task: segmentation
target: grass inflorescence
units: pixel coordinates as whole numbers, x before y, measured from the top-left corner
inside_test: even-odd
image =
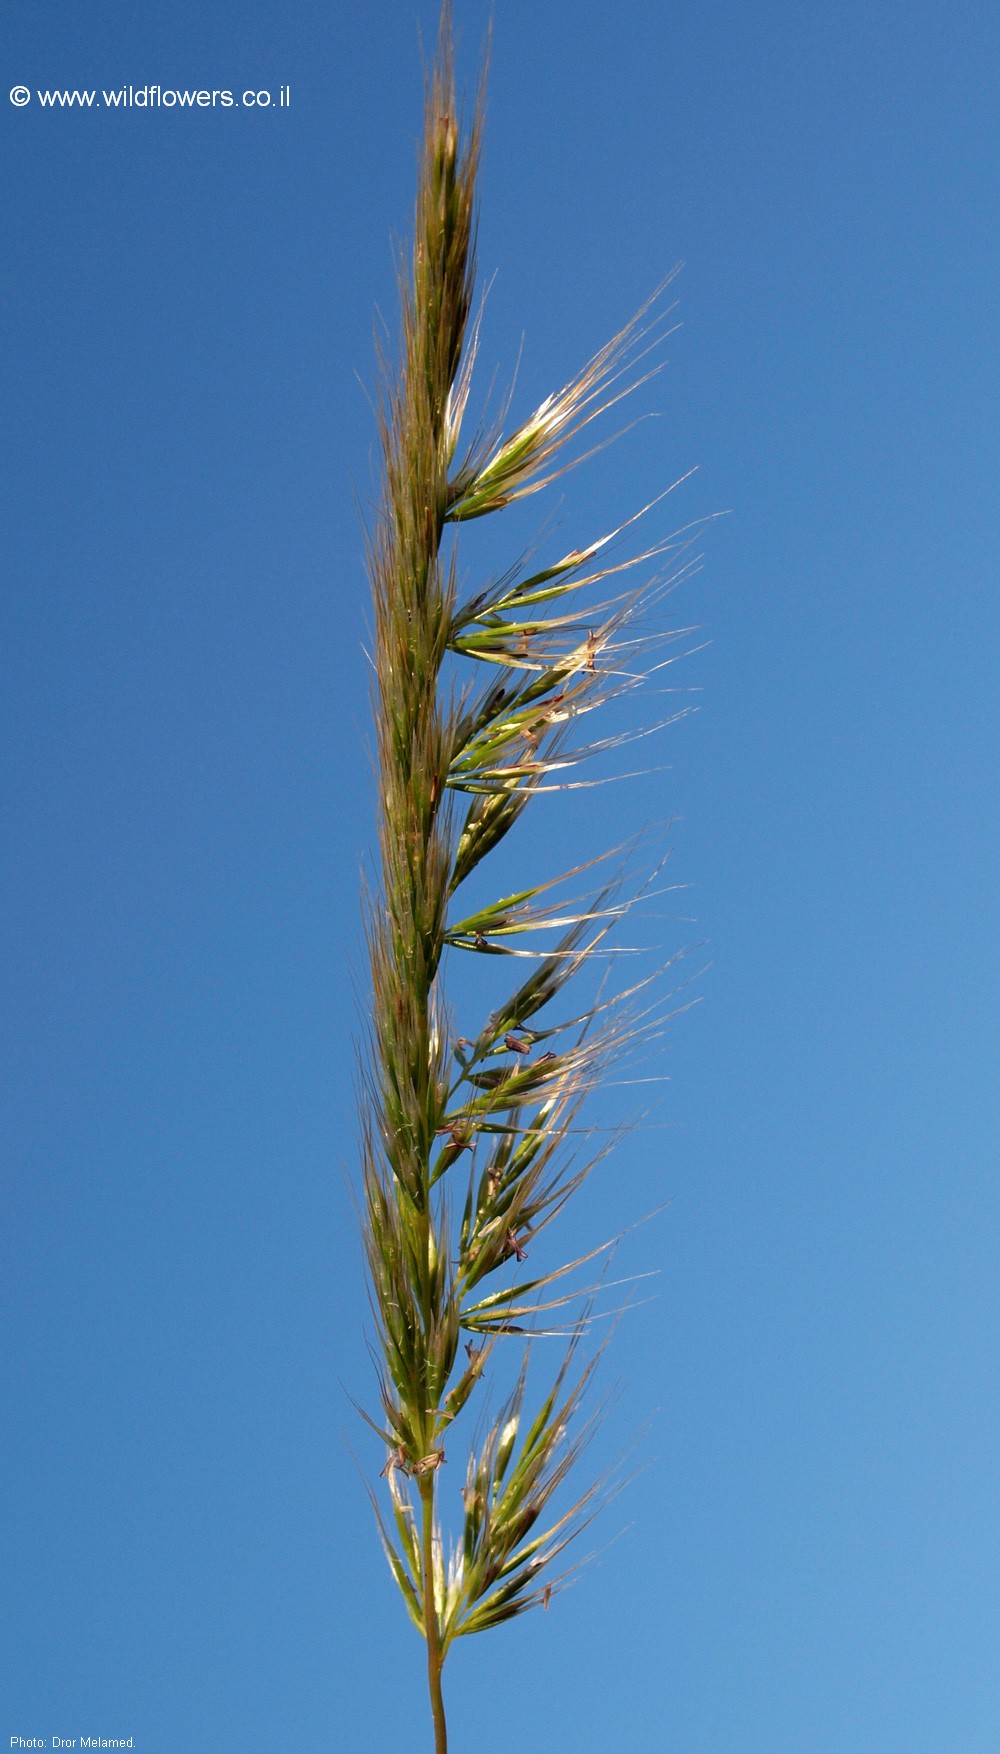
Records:
[[[659,667],[657,634],[644,619],[665,588],[691,567],[689,532],[613,563],[604,556],[618,529],[531,572],[518,567],[460,600],[456,556],[457,530],[541,490],[575,461],[578,435],[643,377],[636,369],[657,319],[648,306],[510,435],[478,433],[464,449],[462,435],[476,354],[474,302],[477,174],[483,119],[481,96],[467,128],[458,117],[448,18],[428,87],[410,269],[401,275],[402,326],[398,361],[382,356],[379,414],[383,491],[367,549],[373,600],[379,880],[368,909],[372,1016],[362,1106],[365,1241],[377,1338],[381,1408],[369,1420],[385,1442],[385,1503],[372,1491],[386,1555],[410,1616],[425,1639],[437,1754],[448,1746],[440,1674],[451,1644],[549,1601],[565,1577],[557,1563],[600,1499],[600,1484],[588,1484],[566,1509],[554,1502],[590,1434],[577,1415],[595,1364],[580,1353],[592,1306],[565,1284],[609,1245],[535,1273],[526,1264],[534,1238],[560,1214],[603,1150],[580,1164],[575,1151],[581,1105],[617,1059],[663,1020],[643,981],[562,1015],[564,990],[608,949],[609,936],[631,903],[614,879],[585,900],[550,900],[558,882],[535,880],[491,902],[463,905],[463,886],[505,840],[540,791],[578,784],[571,772],[587,755],[628,737],[575,738],[587,715],[633,689]],[[526,1411],[526,1359],[496,1416],[482,1421],[454,1487],[457,1530],[447,1551],[438,1510],[452,1427],[504,1349],[555,1329],[569,1334],[562,1362],[533,1414]],[[457,1036],[442,991],[446,952],[501,959],[514,976],[511,988],[471,1036]],[[647,585],[629,588],[632,568],[663,561]],[[621,575],[622,591],[595,604],[594,589]]]

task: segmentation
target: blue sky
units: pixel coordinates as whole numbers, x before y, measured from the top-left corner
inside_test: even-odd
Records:
[[[455,1754],[642,1748],[672,1754],[992,1754],[1000,1742],[997,1661],[998,1442],[996,753],[997,11],[932,4],[597,6],[496,0],[481,222],[486,376],[520,362],[515,414],[560,385],[680,259],[678,330],[636,430],[568,482],[550,510],[571,542],[597,535],[693,465],[669,518],[712,514],[703,567],[670,607],[705,643],[678,675],[699,710],[663,736],[648,780],[553,803],[534,831],[538,865],[556,869],[566,843],[670,818],[672,896],[657,927],[666,951],[691,946],[699,1003],[672,1026],[657,1070],[670,1075],[654,1120],[593,1183],[569,1231],[594,1240],[666,1200],[622,1252],[628,1271],[657,1273],[655,1292],[619,1329],[604,1379],[621,1390],[597,1463],[638,1431],[643,1472],[606,1517],[606,1551],[553,1610],[457,1651],[447,1677]],[[433,42],[436,8],[413,3],[33,6],[10,0],[3,53],[4,535],[4,1455],[0,1738],[130,1734],[144,1751],[299,1748],[372,1754],[427,1746],[419,1646],[380,1558],[353,1455],[378,1468],[347,1397],[367,1393],[366,1308],[351,1198],[359,866],[371,831],[364,578],[356,501],[370,494],[373,312],[394,313],[390,234],[407,228],[421,100],[419,35]],[[37,90],[155,85],[291,91],[288,109],[48,110]],[[488,8],[458,0],[464,78],[474,79]]]

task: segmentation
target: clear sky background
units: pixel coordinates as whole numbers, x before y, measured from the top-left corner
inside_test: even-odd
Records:
[[[596,1464],[639,1431],[644,1472],[607,1513],[597,1562],[551,1610],[458,1650],[447,1675],[454,1753],[993,1754],[1000,1744],[998,1647],[997,712],[997,8],[933,2],[570,5],[497,0],[482,205],[486,375],[509,376],[524,337],[514,414],[556,389],[680,258],[678,331],[641,408],[657,411],[552,503],[565,546],[597,535],[695,464],[655,531],[716,510],[701,570],[669,607],[707,643],[677,674],[700,709],[661,739],[650,778],[538,808],[532,852],[555,871],[569,842],[671,817],[673,895],[656,930],[701,975],[658,1060],[669,1079],[654,1119],[595,1180],[568,1232],[584,1241],[669,1201],[622,1251],[627,1271],[657,1271],[653,1295],[619,1329],[603,1381],[622,1385]],[[421,104],[419,33],[433,42],[437,8],[412,0],[39,5],[7,0],[2,60],[4,377],[3,688],[4,941],[2,1654],[0,1738],[130,1734],[144,1754],[295,1749],[404,1754],[427,1746],[421,1651],[380,1556],[356,1466],[381,1465],[346,1397],[369,1393],[366,1308],[351,1198],[359,865],[371,832],[364,580],[355,498],[369,494],[373,311],[395,314],[389,234],[407,229]],[[288,109],[54,111],[7,101],[12,86],[291,88]],[[473,81],[488,9],[458,0],[464,80]]]

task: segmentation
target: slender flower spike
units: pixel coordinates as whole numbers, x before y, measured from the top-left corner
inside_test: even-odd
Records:
[[[591,1430],[577,1418],[596,1360],[579,1364],[595,1287],[572,1285],[612,1244],[531,1272],[523,1265],[600,1157],[577,1158],[580,1108],[611,1065],[658,1033],[665,1017],[642,981],[584,1007],[562,1005],[565,988],[609,953],[609,936],[634,903],[615,878],[598,892],[551,905],[544,892],[581,874],[529,874],[517,892],[473,905],[457,894],[544,792],[584,784],[568,774],[591,751],[613,748],[621,737],[576,744],[577,722],[638,686],[669,659],[647,657],[669,639],[648,614],[693,564],[690,529],[614,565],[597,558],[612,537],[583,540],[538,572],[516,568],[458,601],[456,542],[462,532],[463,566],[475,565],[475,533],[462,527],[540,489],[580,458],[565,447],[635,384],[636,351],[652,332],[647,307],[508,437],[478,435],[462,453],[478,338],[473,313],[481,98],[466,126],[459,115],[447,8],[428,89],[410,262],[401,279],[401,332],[397,359],[380,358],[381,498],[367,544],[372,603],[379,868],[367,909],[372,1014],[360,1073],[365,1245],[379,1370],[378,1411],[366,1417],[385,1445],[384,1486],[371,1494],[391,1574],[425,1643],[435,1754],[448,1750],[441,1670],[453,1642],[550,1602],[566,1573],[552,1570],[598,1505],[600,1482],[560,1502]],[[493,959],[477,967],[497,978],[491,1013],[455,1034],[442,983],[449,958],[466,951]],[[567,1334],[568,1349],[533,1410],[527,1406],[527,1355],[502,1388],[513,1336],[530,1352],[539,1334]],[[446,1486],[444,1433],[452,1456],[465,1407],[491,1382],[500,1412],[470,1443],[464,1485]],[[600,599],[606,581],[654,557],[666,566],[647,583]]]

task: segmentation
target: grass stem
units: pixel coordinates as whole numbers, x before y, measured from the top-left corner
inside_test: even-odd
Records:
[[[447,1754],[447,1730],[442,1687],[443,1658],[440,1647],[434,1576],[435,1477],[433,1473],[421,1478],[419,1486],[422,1508],[422,1572],[425,1634],[427,1649],[428,1682],[435,1737],[435,1754]]]

